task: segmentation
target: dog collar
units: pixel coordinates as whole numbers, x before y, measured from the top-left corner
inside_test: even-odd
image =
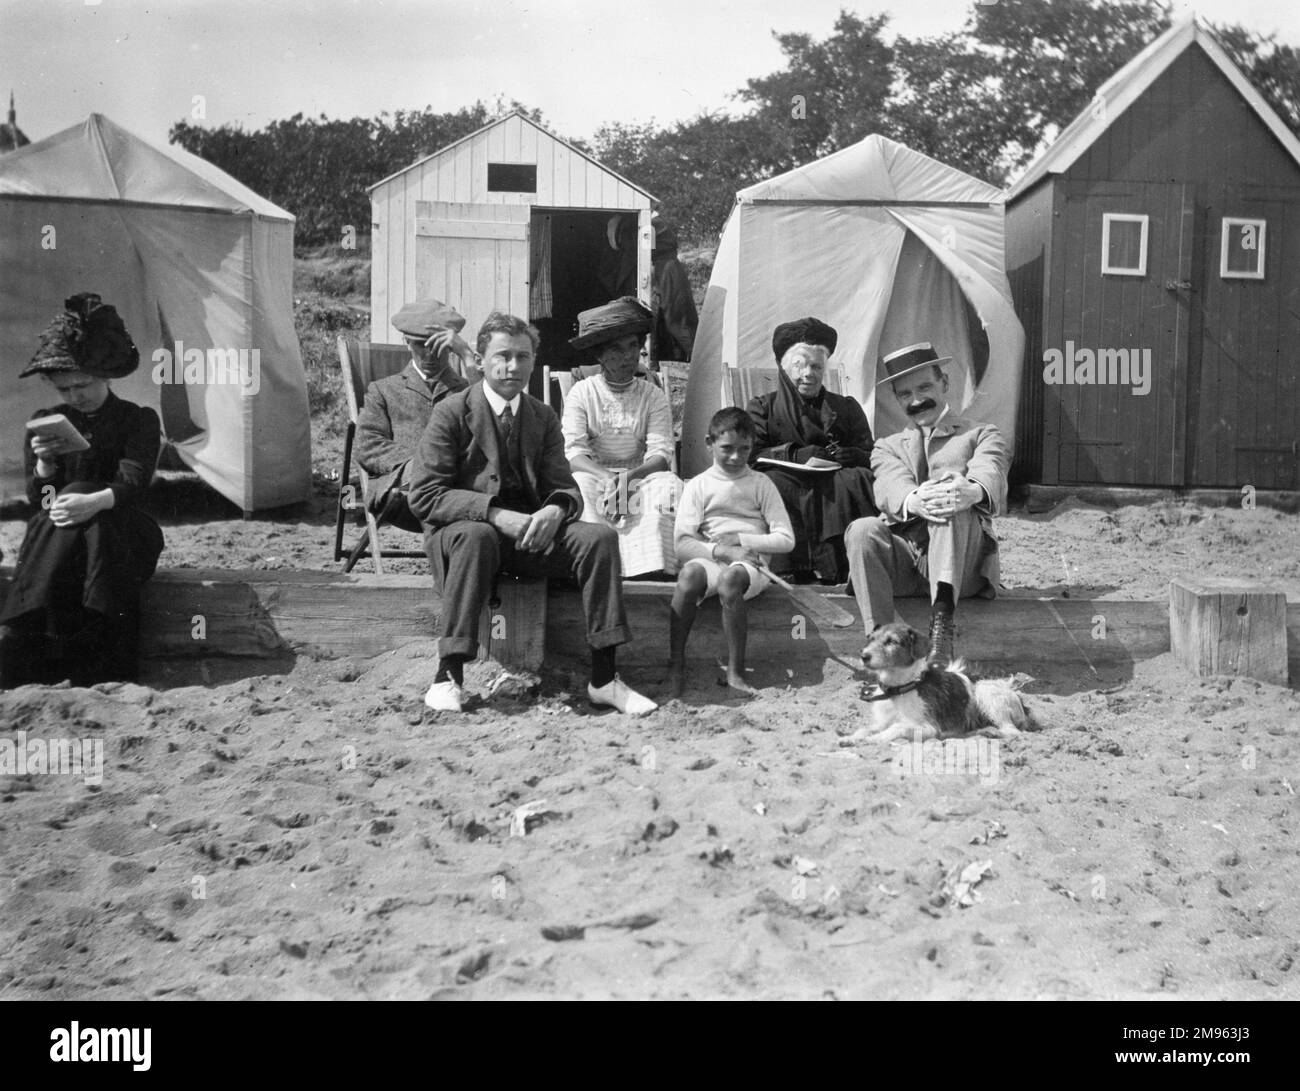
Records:
[[[900,686],[886,687],[877,684],[870,690],[864,690],[861,695],[862,700],[870,702],[888,699],[916,690],[919,686],[920,679]]]

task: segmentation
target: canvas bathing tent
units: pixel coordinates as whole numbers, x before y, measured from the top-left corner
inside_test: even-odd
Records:
[[[721,239],[700,320],[690,374],[682,436],[683,472],[697,474],[710,463],[703,439],[711,413],[732,402],[727,367],[774,367],[770,338],[777,324],[812,314],[836,328],[840,337],[830,364],[842,372],[842,391],[862,402],[877,438],[903,429],[907,419],[892,396],[876,397],[875,383],[885,375],[879,358],[896,349],[927,340],[954,362],[948,368],[953,410],[998,426],[1012,441],[1025,336],[1014,312],[1005,270],[1003,193],[994,187],[877,134],[827,157],[741,191]]]
[[[0,444],[0,480],[5,498],[23,493],[23,422],[34,411],[59,399],[39,377],[16,378],[36,349],[41,331],[77,291],[95,291],[118,309],[142,356],[139,370],[112,385],[118,395],[158,410],[166,438],[203,480],[246,512],[305,500],[310,494],[310,433],[306,383],[292,317],[293,218],[209,163],[176,147],[153,147],[97,113],[84,122],[0,158]],[[165,367],[178,350],[185,366]]]

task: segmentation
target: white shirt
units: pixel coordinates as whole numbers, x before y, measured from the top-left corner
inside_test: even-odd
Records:
[[[508,402],[483,381],[483,392],[495,416],[499,419],[509,403],[513,416],[517,417],[522,394],[518,394]]]

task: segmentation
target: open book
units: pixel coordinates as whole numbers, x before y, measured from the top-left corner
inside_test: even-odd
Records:
[[[828,472],[840,469],[839,463],[813,456],[807,463],[798,463],[765,457],[761,457],[756,460],[758,465],[769,465],[797,471]]]

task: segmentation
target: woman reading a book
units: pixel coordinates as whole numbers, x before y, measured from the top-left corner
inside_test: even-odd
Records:
[[[823,384],[827,362],[837,343],[837,331],[813,317],[778,325],[771,342],[778,366],[778,389],[751,399],[747,409],[755,424],[757,436],[751,461],[774,482],[785,504],[795,531],[796,549],[789,555],[795,581],[844,582],[848,572],[842,534],[854,519],[878,514],[870,491],[873,479],[869,468],[873,438],[864,412],[857,400],[826,390]]]
[[[138,506],[155,469],[162,434],[156,412],[116,397],[107,384],[136,370],[139,354],[115,309],[93,293],[81,293],[66,300],[65,308],[42,333],[38,350],[20,378],[39,374],[63,402],[60,406],[40,411],[28,424],[25,442],[27,497],[37,512],[29,522],[12,583],[0,614],[0,688],[66,679],[77,685],[134,678],[137,668],[140,584],[152,574],[164,542],[158,524]]]

